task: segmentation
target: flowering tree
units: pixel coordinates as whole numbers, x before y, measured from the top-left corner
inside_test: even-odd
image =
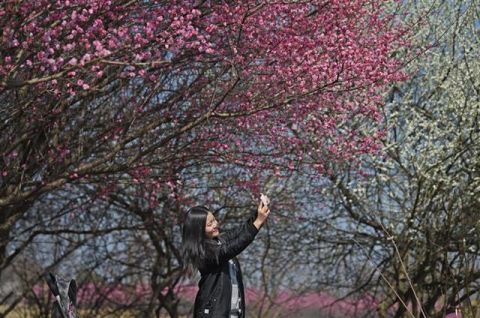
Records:
[[[409,66],[416,73],[412,79],[394,87],[386,112],[388,135],[383,152],[376,156],[366,156],[363,164],[344,171],[337,164],[332,170],[330,191],[325,190],[324,195],[330,203],[332,229],[319,235],[325,237],[331,232],[336,239],[323,243],[331,246],[331,252],[337,251],[337,258],[348,260],[342,265],[345,278],[350,273],[355,273],[350,282],[356,291],[375,293],[383,300],[378,310],[384,317],[389,313],[401,318],[408,313],[416,317],[441,317],[461,309],[464,315],[475,315],[474,299],[479,289],[478,253],[480,249],[478,237],[480,181],[479,85],[480,75],[478,29],[478,7],[474,1],[450,2],[415,1],[415,6],[405,5],[409,17],[419,22],[415,40],[429,50]]]
[[[5,247],[13,224],[42,195],[70,183],[100,183],[106,185],[102,191],[112,191],[119,182],[142,182],[155,168],[157,178],[151,187],[160,187],[172,178],[166,165],[200,159],[209,160],[209,150],[216,147],[230,160],[257,166],[262,165],[261,151],[271,156],[268,162],[291,168],[304,151],[302,141],[291,132],[296,129],[312,131],[318,141],[317,146],[310,150],[341,158],[373,150],[375,136],[363,136],[358,128],[361,123],[375,123],[379,118],[380,96],[387,84],[404,76],[398,70],[399,62],[390,55],[392,51],[404,45],[404,29],[382,10],[383,1],[317,1],[282,3],[191,1],[100,1],[96,0],[34,1],[4,1],[0,6],[1,47],[0,52],[1,149],[0,176],[0,263],[4,262]],[[314,164],[320,172],[324,170],[323,160]]]

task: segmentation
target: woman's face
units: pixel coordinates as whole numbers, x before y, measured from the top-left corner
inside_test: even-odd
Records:
[[[205,232],[206,230],[206,236],[211,239],[217,237],[219,234],[218,223],[214,216],[211,212],[208,212],[206,223]]]

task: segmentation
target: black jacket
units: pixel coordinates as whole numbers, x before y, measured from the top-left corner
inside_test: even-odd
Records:
[[[245,317],[245,303],[244,288],[239,264],[235,257],[240,253],[253,241],[258,232],[257,228],[253,224],[256,216],[256,212],[241,226],[233,230],[220,234],[218,239],[209,240],[206,247],[209,257],[202,261],[199,270],[201,274],[201,278],[199,284],[199,290],[195,299],[194,312],[194,318],[212,317],[213,318],[225,318],[230,317],[231,301],[231,296],[232,288],[230,278],[228,261],[233,258],[239,271],[238,280],[241,312],[239,317]]]

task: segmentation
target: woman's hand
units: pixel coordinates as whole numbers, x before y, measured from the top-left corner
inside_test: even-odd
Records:
[[[264,205],[262,201],[261,201],[258,207],[257,212],[257,217],[253,224],[257,229],[261,229],[260,228],[266,221],[270,212],[270,211],[267,205]]]

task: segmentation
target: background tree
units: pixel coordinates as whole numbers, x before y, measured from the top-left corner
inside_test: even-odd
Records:
[[[479,172],[479,70],[478,5],[475,1],[447,2],[416,1],[404,5],[408,16],[419,23],[416,38],[421,47],[431,47],[408,67],[417,73],[412,79],[394,86],[385,112],[387,135],[383,149],[377,156],[365,156],[360,166],[343,167],[333,164],[330,190],[325,190],[330,205],[333,241],[322,241],[332,244],[330,248],[341,251],[330,260],[345,260],[343,274],[350,281],[351,290],[361,293],[373,293],[383,301],[379,307],[381,315],[428,317],[442,317],[461,308],[464,316],[473,317],[478,289],[478,244]],[[326,231],[318,239],[325,238]]]

